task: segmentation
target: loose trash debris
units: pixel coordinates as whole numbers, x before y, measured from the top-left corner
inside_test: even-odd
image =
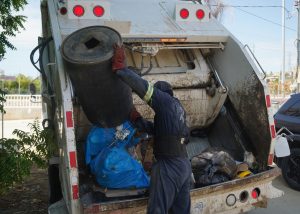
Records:
[[[192,158],[191,162],[194,176],[196,184],[196,187],[200,187],[219,183],[228,181],[236,177],[237,167],[235,160],[225,151],[219,151],[211,148],[196,156]]]

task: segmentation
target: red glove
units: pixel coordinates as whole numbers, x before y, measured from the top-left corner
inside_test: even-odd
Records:
[[[125,50],[123,45],[121,46],[120,46],[117,44],[116,44],[113,46],[114,50],[114,54],[112,58],[112,68],[113,72],[117,72],[115,71],[122,69],[126,67],[125,58]]]
[[[137,120],[137,119],[142,117],[139,112],[135,109],[135,108],[134,106],[130,113],[130,121],[132,122],[136,122]]]

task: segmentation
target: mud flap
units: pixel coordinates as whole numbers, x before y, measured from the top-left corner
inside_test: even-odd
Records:
[[[48,214],[68,214],[68,211],[64,200],[63,199],[53,204],[48,207]]]
[[[270,199],[275,198],[282,197],[284,194],[285,193],[281,190],[276,188],[271,184],[273,183],[269,183],[265,185],[267,185],[267,191],[266,198]]]

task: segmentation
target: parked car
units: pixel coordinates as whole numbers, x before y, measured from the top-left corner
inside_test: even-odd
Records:
[[[277,131],[284,127],[287,128],[282,131],[286,134],[289,145],[291,151],[291,155],[287,157],[282,158],[278,158],[278,164],[281,168],[283,177],[290,187],[296,190],[300,191],[300,93],[293,95],[282,105],[274,116],[276,129]]]

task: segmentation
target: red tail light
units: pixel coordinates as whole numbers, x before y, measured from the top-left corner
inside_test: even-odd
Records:
[[[103,7],[101,6],[95,6],[93,10],[93,12],[95,16],[100,17],[104,15],[105,11]]]
[[[62,15],[66,15],[67,13],[67,8],[65,7],[61,7],[60,10],[60,14]]]
[[[189,11],[186,9],[184,8],[180,10],[180,17],[183,19],[187,19],[189,16]]]
[[[252,190],[251,195],[253,199],[257,199],[260,195],[260,191],[259,188],[256,188]]]
[[[205,14],[204,10],[200,9],[196,11],[196,17],[200,20],[204,18]]]
[[[79,5],[75,5],[73,8],[73,12],[75,16],[80,17],[84,15],[85,11],[83,7],[84,6]]]

